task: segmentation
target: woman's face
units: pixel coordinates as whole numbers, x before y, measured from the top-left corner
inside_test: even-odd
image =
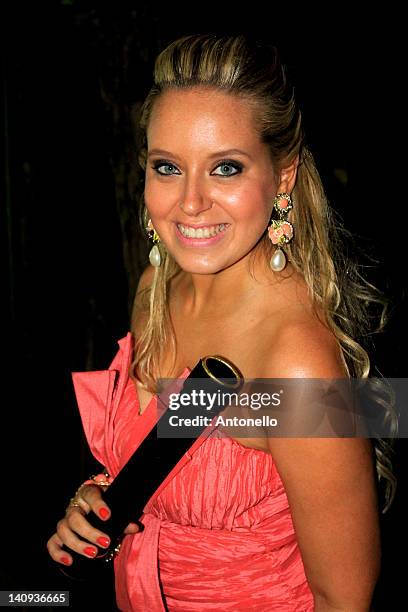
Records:
[[[268,225],[278,185],[267,147],[261,143],[254,122],[253,112],[247,102],[232,95],[212,89],[195,88],[182,90],[168,90],[155,101],[147,131],[148,151],[145,182],[145,202],[154,227],[167,249],[184,271],[200,274],[213,274],[235,264],[250,253]]]

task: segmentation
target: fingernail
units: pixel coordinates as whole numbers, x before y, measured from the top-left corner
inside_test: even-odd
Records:
[[[106,547],[108,546],[110,542],[109,538],[101,536],[102,537],[98,537],[97,541],[101,546]]]
[[[99,514],[104,520],[109,514],[109,512],[107,508],[103,507],[99,509]]]
[[[84,553],[88,556],[91,557],[95,557],[97,553],[97,551],[95,548],[91,547],[87,547],[84,549]]]
[[[61,560],[64,564],[69,565],[71,564],[71,560],[67,557],[62,557]]]

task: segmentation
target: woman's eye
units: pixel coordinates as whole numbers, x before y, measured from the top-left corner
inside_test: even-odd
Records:
[[[225,176],[223,177],[233,176],[242,172],[242,166],[236,162],[224,161],[217,166],[217,169],[221,169],[222,173],[215,173],[219,176]],[[236,171],[231,173],[231,169]]]
[[[166,162],[160,161],[155,163],[152,167],[158,174],[167,176],[173,174],[172,169],[176,169],[176,168],[173,164]],[[161,168],[170,169],[170,171],[162,171],[158,169]]]
[[[229,161],[225,160],[225,161],[220,162],[216,168],[221,170],[221,172],[213,173],[219,176],[228,177],[233,176],[242,172],[242,166],[236,162]],[[160,175],[165,176],[170,176],[175,174],[179,174],[178,170],[174,164],[167,162],[163,160],[159,160],[153,164],[152,168]]]

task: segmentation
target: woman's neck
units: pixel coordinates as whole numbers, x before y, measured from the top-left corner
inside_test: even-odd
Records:
[[[198,274],[182,271],[179,276],[179,290],[183,296],[182,309],[185,316],[198,319],[221,311],[224,315],[230,312],[235,312],[263,293],[264,289],[280,282],[289,273],[289,266],[285,273],[278,275],[271,270],[263,258],[254,257],[250,263],[246,257],[225,269],[213,274]]]

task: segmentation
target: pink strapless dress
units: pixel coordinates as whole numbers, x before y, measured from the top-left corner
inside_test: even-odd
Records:
[[[249,610],[256,612],[311,612],[314,608],[314,599],[306,578],[285,490],[271,455],[259,450],[247,448],[215,428],[207,428],[183,457],[147,503],[140,520],[144,525],[143,532],[125,536],[121,549],[114,562],[117,605],[122,612],[204,611],[217,610],[225,612]],[[142,415],[138,415],[139,405],[136,388],[128,374],[132,356],[133,340],[130,332],[118,342],[119,350],[108,370],[72,373],[73,381],[86,437],[93,455],[114,477],[158,420],[155,396]],[[191,372],[187,367],[178,378],[183,380]]]

